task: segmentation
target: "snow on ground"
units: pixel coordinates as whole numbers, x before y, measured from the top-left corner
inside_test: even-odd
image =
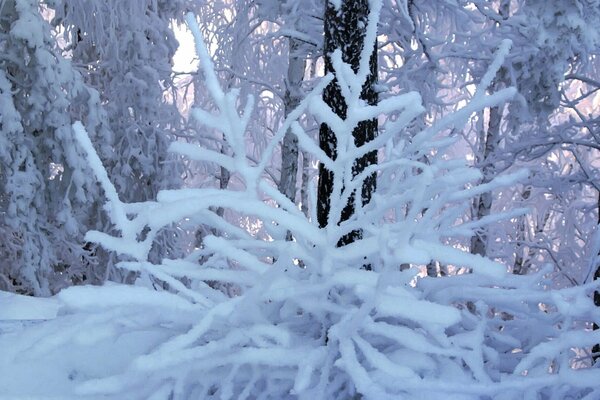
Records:
[[[82,383],[91,379],[111,376],[122,372],[136,356],[146,353],[171,335],[171,329],[160,324],[161,305],[156,305],[153,311],[129,298],[125,306],[117,305],[119,298],[119,284],[101,288],[93,287],[68,289],[51,298],[36,298],[0,292],[0,399],[72,399],[120,398],[105,396],[84,396],[80,389]],[[106,303],[99,302],[95,304],[88,300],[95,298],[94,293],[107,299]]]
[[[0,321],[27,320],[43,320],[54,319],[57,315],[58,310],[60,306],[60,302],[56,299],[52,298],[39,298],[19,295],[12,293],[0,291]]]

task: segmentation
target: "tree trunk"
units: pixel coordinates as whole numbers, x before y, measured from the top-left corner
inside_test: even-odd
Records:
[[[503,107],[499,106],[490,108],[490,113],[488,127],[484,142],[481,147],[483,148],[481,160],[484,165],[482,169],[483,175],[483,183],[490,182],[494,173],[494,167],[491,162],[490,157],[494,152],[500,140],[500,126],[502,118]],[[479,220],[489,215],[492,208],[492,193],[487,192],[482,194],[476,199],[474,220]],[[471,253],[483,256],[487,255],[487,235],[485,231],[482,231],[471,238]]]
[[[482,152],[480,161],[484,164],[482,172],[484,176],[482,184],[491,181],[494,172],[494,168],[489,158],[491,154],[495,151],[500,139],[500,127],[502,119],[503,110],[503,106],[491,107],[489,113],[489,121],[486,136],[482,135],[482,142],[481,146]],[[478,220],[490,214],[493,202],[492,197],[492,193],[484,193],[475,199],[475,212],[474,219]],[[471,238],[471,253],[483,256],[487,256],[487,242],[488,238],[485,231],[481,231]],[[501,0],[499,7],[499,13],[505,20],[510,16],[510,0]],[[497,79],[499,83],[505,81],[506,73],[506,69],[502,68],[498,71]]]
[[[301,87],[304,76],[305,66],[305,57],[299,53],[300,44],[298,40],[293,38],[289,38],[289,58],[284,102],[285,114],[286,117],[298,106],[303,96]],[[299,155],[298,152],[298,141],[296,136],[292,133],[290,128],[286,133],[284,137],[281,152],[281,175],[278,187],[279,191],[295,204]],[[287,239],[291,239],[290,232]]]
[[[342,2],[337,10],[331,2],[327,2],[325,11],[324,32],[324,52],[326,72],[335,73],[332,64],[331,55],[336,49],[341,49],[343,61],[350,65],[355,72],[359,70],[360,57],[364,44],[369,12],[369,0],[347,0]],[[320,227],[324,227],[328,224],[331,204],[331,194],[333,187],[333,173],[320,164],[319,169],[318,197],[317,206],[317,218]],[[323,98],[326,104],[343,120],[347,117],[347,105],[335,78],[324,91]],[[377,50],[375,44],[369,60],[370,72],[362,89],[361,97],[366,103],[373,105],[377,104],[378,96],[373,86],[377,80]],[[356,147],[360,146],[374,138],[377,133],[377,119],[360,122],[352,133]],[[321,124],[319,134],[320,148],[334,161],[337,157],[336,150],[337,138],[327,124]],[[356,160],[353,169],[354,177],[368,166],[377,163],[377,152],[373,151]],[[368,203],[376,186],[376,175],[374,174],[364,180],[361,191],[361,202],[363,206]],[[355,194],[353,194],[342,212],[340,222],[347,220],[354,214],[355,206]],[[354,231],[340,238],[338,245],[341,246],[352,242],[362,237],[362,232]]]

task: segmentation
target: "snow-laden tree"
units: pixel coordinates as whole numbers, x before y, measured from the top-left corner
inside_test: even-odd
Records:
[[[138,311],[126,324],[129,329],[160,329],[160,339],[153,350],[133,360],[127,369],[111,377],[86,380],[78,389],[79,394],[135,398],[255,398],[346,399],[354,396],[369,399],[454,399],[597,398],[599,370],[581,367],[572,349],[589,347],[599,339],[600,333],[585,330],[580,321],[600,320],[589,295],[595,285],[550,291],[543,290],[545,272],[525,277],[509,274],[503,265],[444,243],[447,237],[471,237],[473,229],[501,217],[496,214],[472,223],[456,224],[473,196],[524,178],[525,172],[502,176],[482,185],[474,185],[482,174],[446,152],[455,140],[439,134],[462,126],[473,112],[505,102],[515,95],[514,87],[486,93],[510,46],[505,42],[478,85],[476,96],[466,106],[403,140],[395,140],[424,109],[416,92],[390,96],[374,106],[360,99],[368,72],[371,46],[364,46],[358,72],[342,60],[342,52],[332,54],[334,70],[347,107],[346,118],[340,118],[320,97],[333,76],[327,75],[287,118],[256,162],[249,161],[244,145],[254,100],[239,98],[237,90],[222,91],[193,16],[188,17],[208,89],[218,110],[213,113],[199,109],[193,113],[200,123],[222,132],[233,152],[229,155],[188,143],[174,142],[169,151],[226,168],[244,184],[239,188],[162,190],[155,201],[122,203],[81,123],[73,125],[80,143],[105,192],[109,214],[119,235],[90,231],[86,238],[132,259],[119,267],[165,282],[160,293],[140,287],[106,287],[112,297],[102,297],[102,289],[73,288],[61,296],[74,308],[115,306],[115,298],[130,298]],[[334,172],[329,223],[319,228],[314,203],[307,217],[265,175],[265,169],[289,127],[297,137],[300,145]],[[153,241],[160,230],[182,220],[215,226],[224,235],[204,237],[203,246],[185,258],[148,261]],[[336,137],[336,159],[327,156],[297,121],[306,111],[328,125]],[[351,218],[338,223],[352,193],[374,172],[378,177],[378,188],[368,204],[358,204]],[[213,212],[219,206],[254,218],[270,236],[264,239]],[[456,268],[469,268],[473,273],[441,278],[420,278],[420,266],[434,259]],[[358,124],[383,115],[385,121],[377,138],[357,147],[351,134]],[[356,158],[378,149],[383,157],[358,174],[352,173]],[[375,43],[379,3],[372,2],[364,42]],[[118,335],[123,320],[107,317],[120,311],[107,309],[104,333]],[[364,235],[343,247],[338,247],[339,239],[359,228]],[[361,269],[366,260],[373,270]],[[415,267],[401,271],[402,264]],[[286,240],[290,231],[295,241]]]
[[[100,153],[105,156],[110,150],[106,116],[102,110],[98,93],[84,84],[81,76],[56,50],[49,24],[42,18],[37,0],[7,0],[0,4],[0,50],[0,172],[0,230],[2,237],[0,248],[0,289],[42,296],[47,296],[66,286],[79,282],[99,282],[103,280],[102,268],[96,268],[94,255],[83,240],[83,235],[88,229],[100,228],[103,217],[97,184],[88,170],[74,139],[71,125],[75,119],[83,119]]]
[[[64,51],[79,68],[87,84],[98,90],[109,120],[109,126],[114,133],[113,152],[107,164],[111,178],[127,201],[145,201],[154,198],[159,190],[179,186],[181,182],[181,172],[169,158],[166,151],[169,141],[182,134],[184,123],[176,105],[167,94],[174,89],[172,62],[178,44],[171,26],[173,20],[182,18],[186,1],[108,1],[54,0],[50,4],[55,12],[52,23],[63,31]],[[176,230],[171,230],[163,235],[162,239],[156,242],[153,253],[159,259],[179,245]],[[102,260],[110,265],[112,261]]]

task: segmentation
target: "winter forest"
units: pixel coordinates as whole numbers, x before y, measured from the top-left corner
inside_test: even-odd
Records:
[[[171,399],[438,400],[600,399],[600,0],[0,0],[0,398],[71,399]]]

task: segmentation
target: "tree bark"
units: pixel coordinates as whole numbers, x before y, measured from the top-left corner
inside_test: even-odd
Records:
[[[330,73],[334,73],[331,56],[335,50],[341,49],[343,61],[351,66],[354,72],[358,71],[368,23],[369,7],[369,0],[342,1],[338,10],[329,1],[326,5],[324,27],[325,32],[324,45],[325,71]],[[317,217],[320,228],[328,225],[331,205],[331,195],[333,187],[333,173],[320,164],[319,171]],[[323,98],[326,104],[342,119],[346,119],[348,107],[335,78],[324,91]],[[377,80],[377,49],[375,44],[369,60],[370,72],[362,89],[361,98],[370,105],[376,105],[379,97],[373,87]],[[360,146],[373,139],[377,133],[377,119],[360,122],[352,133],[356,147]],[[337,156],[336,150],[337,138],[327,124],[321,124],[319,134],[320,147],[331,159],[335,160]],[[372,151],[355,161],[353,168],[354,177],[361,172],[368,166],[377,163],[377,151]],[[363,206],[369,202],[376,187],[376,175],[374,174],[364,180],[361,190],[361,202]],[[346,221],[354,214],[356,192],[350,198],[347,205],[342,211],[340,222]],[[353,231],[339,239],[338,246],[348,244],[363,237],[361,231]]]
[[[299,104],[303,97],[301,87],[304,76],[305,64],[305,57],[299,53],[300,44],[298,40],[293,38],[289,38],[289,58],[286,84],[286,88],[284,100],[285,116],[287,117]],[[289,129],[284,136],[281,153],[281,175],[278,187],[279,191],[295,203],[298,167],[298,143],[297,138]]]
[[[489,157],[495,152],[500,140],[500,126],[502,118],[503,107],[499,106],[490,108],[490,113],[488,127],[483,146],[482,156],[481,158],[484,165],[482,169],[483,175],[483,183],[490,182],[494,173],[494,167]],[[487,192],[482,194],[476,199],[474,220],[479,220],[490,215],[493,201],[491,192]],[[487,233],[482,231],[471,238],[471,253],[483,256],[487,255]]]
[[[500,128],[504,106],[498,106],[489,108],[489,120],[487,133],[482,136],[481,153],[481,160],[484,165],[482,171],[484,176],[482,184],[491,181],[494,172],[494,168],[489,158],[496,149],[500,140]],[[490,214],[493,202],[492,193],[487,192],[477,197],[475,201],[475,212],[474,219],[478,220]],[[475,235],[471,239],[471,253],[483,256],[487,256],[487,241],[488,239],[486,231],[480,231],[480,233]],[[510,0],[501,0],[499,7],[499,14],[506,20],[510,14]],[[506,78],[506,70],[502,67],[498,72],[497,78],[499,82],[504,82]]]

